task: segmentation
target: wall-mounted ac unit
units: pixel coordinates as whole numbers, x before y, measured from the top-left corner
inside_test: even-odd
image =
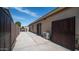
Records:
[[[43,37],[46,39],[50,39],[50,33],[46,32],[43,32]]]

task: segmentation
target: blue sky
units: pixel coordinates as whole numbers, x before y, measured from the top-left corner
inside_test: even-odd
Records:
[[[14,21],[15,22],[20,21],[22,26],[26,26],[33,22],[33,21],[37,20],[41,17],[46,14],[52,10],[56,9],[54,8],[56,7],[11,7],[9,10],[11,14]]]

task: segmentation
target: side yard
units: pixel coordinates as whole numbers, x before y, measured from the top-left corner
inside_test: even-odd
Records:
[[[14,51],[68,51],[70,50],[63,47],[52,42],[41,37],[36,35],[37,34],[34,34],[30,32],[20,32],[20,35],[17,37],[15,46],[13,50]]]

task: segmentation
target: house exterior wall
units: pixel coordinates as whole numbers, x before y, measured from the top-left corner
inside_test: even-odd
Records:
[[[51,31],[52,26],[52,22],[58,20],[67,19],[65,18],[75,17],[75,41],[77,41],[77,44],[76,42],[75,47],[79,48],[79,8],[77,7],[73,7],[71,8],[67,8],[59,12],[60,13],[53,14],[49,16],[44,18],[39,21],[32,24],[30,26],[34,25],[33,28],[34,26],[34,31],[31,31],[37,34],[37,24],[40,23],[42,24],[41,33],[42,33],[41,36],[43,33],[44,32],[49,32],[51,36],[52,32],[52,29]],[[31,28],[31,30],[32,30],[32,29]]]
[[[41,33],[48,31],[47,32],[51,33],[51,26],[52,28],[51,24],[53,21],[60,20],[71,17],[75,16],[75,34],[78,39],[79,37],[79,8],[77,7],[71,7],[73,8],[68,8],[54,15],[52,15],[41,20],[41,21],[34,23],[31,25],[30,24],[31,30],[32,32],[37,33],[37,25],[38,23],[42,23],[42,26]],[[35,25],[33,26],[34,28],[33,32],[32,30],[32,25]]]

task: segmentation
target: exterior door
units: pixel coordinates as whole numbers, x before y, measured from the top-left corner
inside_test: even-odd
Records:
[[[56,43],[65,47],[71,50],[75,50],[75,17],[73,17],[65,19],[52,22],[52,39],[51,40]]]
[[[41,35],[41,23],[37,24],[37,34],[40,35]]]

